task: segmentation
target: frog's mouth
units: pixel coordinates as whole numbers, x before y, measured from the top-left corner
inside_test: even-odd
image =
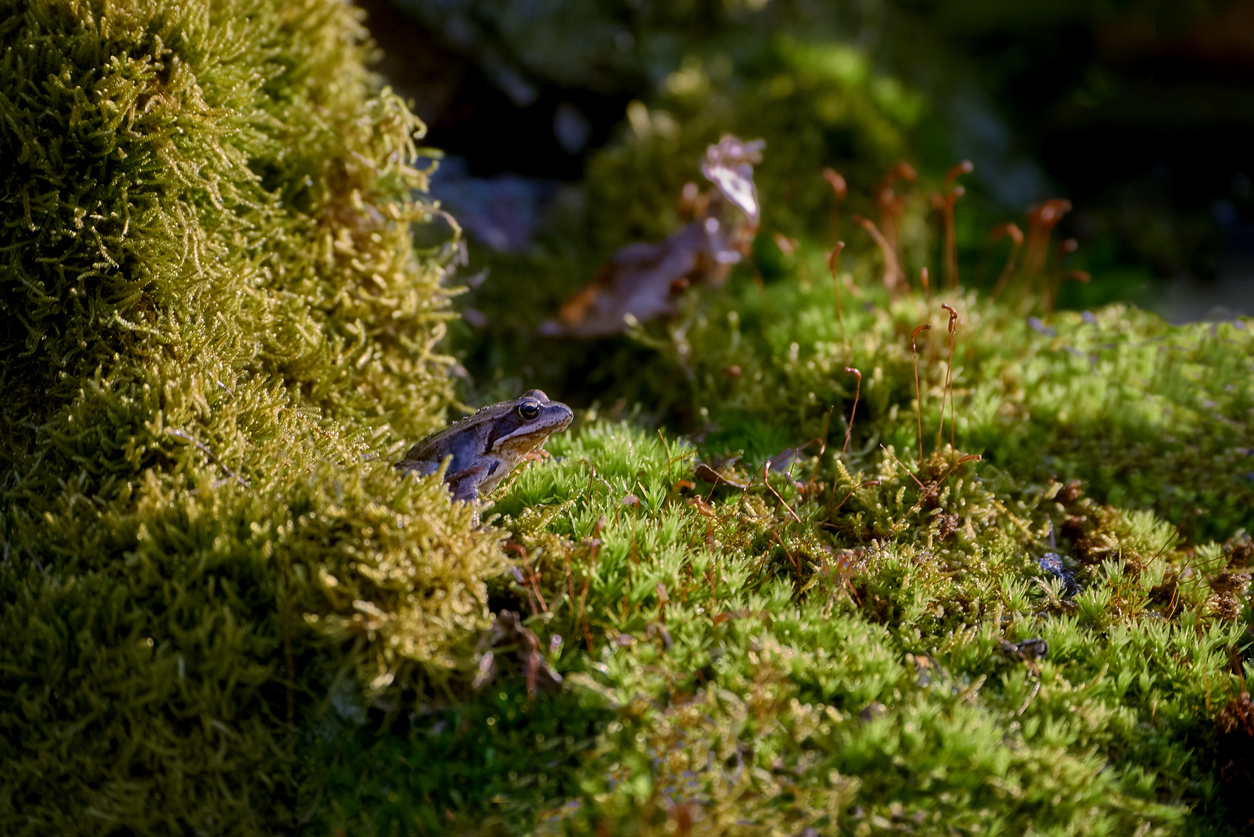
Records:
[[[525,455],[541,445],[552,431],[548,429],[528,432],[520,431],[497,440],[492,447],[493,453],[506,454]]]
[[[520,428],[494,441],[490,447],[491,451],[499,454],[510,452],[523,455],[540,446],[550,434],[564,430],[571,422],[572,416],[567,410],[567,416],[560,416],[558,420],[541,427]]]

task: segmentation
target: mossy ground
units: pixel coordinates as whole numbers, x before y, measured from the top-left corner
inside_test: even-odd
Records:
[[[758,81],[726,86],[717,61],[684,65],[623,141],[595,161],[594,241],[497,263],[493,281],[475,296],[493,330],[455,343],[473,372],[495,364],[477,394],[539,386],[581,408],[603,401],[490,501],[484,528],[435,481],[399,478],[389,459],[433,426],[450,395],[447,358],[435,349],[448,314],[438,253],[413,253],[409,225],[430,217],[411,158],[417,121],[363,69],[363,32],[345,5],[315,0],[303,5],[241,2],[161,12],[126,4],[11,3],[0,28],[5,210],[0,223],[3,413],[0,612],[0,830],[16,833],[765,833],[1235,834],[1247,827],[1250,636],[1252,339],[1249,322],[1174,328],[1126,306],[1048,316],[1041,296],[1014,286],[1001,303],[971,290],[892,297],[876,284],[877,260],[851,238],[839,315],[822,252],[842,227],[811,164],[843,135],[895,156],[909,98],[807,50],[770,46]],[[765,95],[781,141],[802,110],[847,103],[760,172],[768,222],[800,239],[784,254],[766,232],[723,289],[690,293],[677,318],[592,344],[541,342],[529,332],[581,278],[569,265],[635,236],[669,233],[664,206],[724,116]],[[537,645],[490,645],[491,612],[520,611]],[[937,250],[918,205],[901,224],[911,270]],[[731,453],[734,488],[699,483],[696,465]],[[926,321],[934,326],[919,342],[918,393],[909,336]],[[959,313],[951,368],[945,302]],[[536,684],[549,665],[565,677],[560,689]]]
[[[816,263],[764,285],[745,270],[726,289],[693,300],[681,319],[637,335],[653,363],[639,375],[679,382],[664,402],[703,430],[700,441],[593,417],[547,445],[554,458],[525,469],[491,507],[511,535],[516,574],[494,588],[496,607],[521,610],[567,684],[561,694],[527,694],[525,670],[515,665],[465,704],[411,715],[406,730],[364,729],[322,751],[344,758],[319,790],[346,801],[324,823],[356,832],[537,829],[542,833],[847,833],[1234,834],[1245,826],[1240,791],[1250,777],[1221,771],[1215,718],[1254,674],[1249,655],[1250,476],[1253,342],[1248,322],[1175,327],[1126,306],[1056,315],[1031,325],[1019,310],[971,292],[894,300],[867,281],[837,316],[830,280],[818,280],[821,252],[802,252]],[[473,778],[448,791],[426,784],[417,804],[412,765],[447,757]],[[696,462],[743,450],[738,476],[749,488],[716,487],[695,480]],[[929,319],[934,327],[918,340],[924,462],[920,469],[910,333]],[[959,311],[951,386],[945,385],[949,354],[943,298]],[[845,366],[863,372],[848,452],[841,453],[856,382]],[[944,394],[952,393],[955,451],[939,424]],[[767,459],[816,438],[824,442],[765,472]]]

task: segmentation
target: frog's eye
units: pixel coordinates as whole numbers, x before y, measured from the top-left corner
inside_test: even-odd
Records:
[[[530,400],[521,402],[517,408],[520,416],[525,420],[533,420],[539,416],[540,412],[540,406],[537,401]]]

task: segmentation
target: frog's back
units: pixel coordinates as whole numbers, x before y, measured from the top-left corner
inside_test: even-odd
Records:
[[[431,435],[416,443],[395,466],[424,476],[435,473],[446,457],[453,456],[453,461],[448,469],[451,473],[466,467],[475,456],[473,428],[479,413],[462,419],[446,428]]]

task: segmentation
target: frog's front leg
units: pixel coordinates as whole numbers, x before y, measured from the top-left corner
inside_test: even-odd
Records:
[[[479,464],[458,471],[445,474],[444,481],[448,486],[455,500],[470,502],[477,499],[479,487],[490,472],[487,465]],[[491,469],[495,470],[496,464],[494,462]]]

